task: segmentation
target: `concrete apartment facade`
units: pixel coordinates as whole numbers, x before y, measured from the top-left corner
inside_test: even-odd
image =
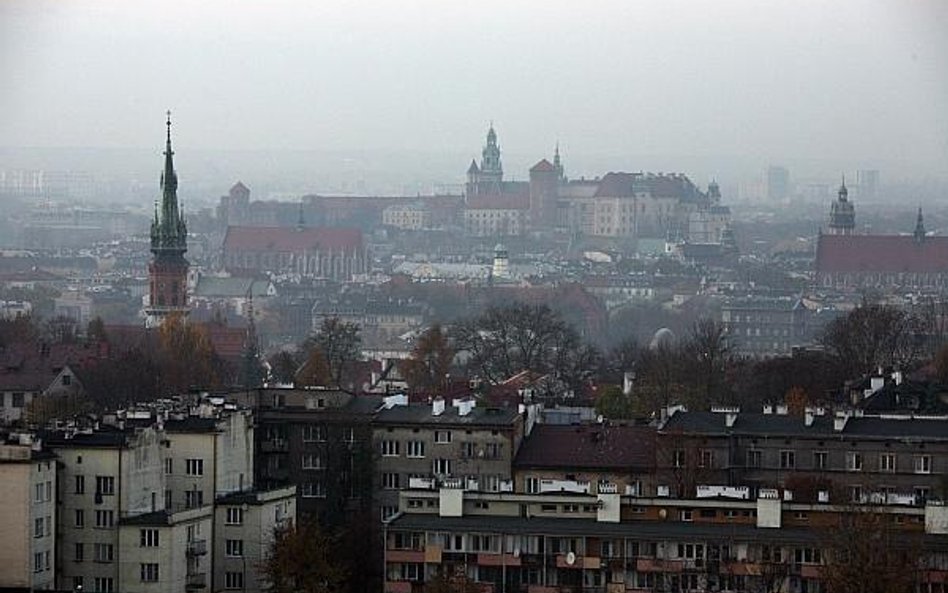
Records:
[[[30,438],[24,438],[11,443],[0,444],[0,521],[4,534],[0,539],[0,589],[45,590],[55,588],[56,546],[57,528],[56,519],[57,466],[54,456],[47,451],[34,447]]]

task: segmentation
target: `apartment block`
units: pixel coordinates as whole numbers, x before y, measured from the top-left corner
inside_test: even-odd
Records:
[[[383,520],[397,511],[399,489],[412,487],[431,488],[447,483],[457,484],[462,489],[495,492],[513,492],[512,462],[523,440],[524,430],[523,416],[515,409],[478,407],[472,399],[454,400],[449,407],[443,399],[437,398],[429,405],[409,403],[390,397],[373,418],[373,438],[378,456],[376,464],[377,478],[376,504]]]
[[[56,517],[57,467],[55,457],[48,451],[43,449],[28,435],[13,435],[0,444],[0,523],[3,527],[3,535],[0,539],[0,589],[32,591],[55,589],[56,545],[57,532]]]
[[[832,530],[851,509],[842,505],[792,503],[776,498],[745,499],[725,496],[714,499],[679,500],[625,496],[618,494],[511,494],[442,489],[438,491],[406,491],[401,494],[400,510],[385,526],[385,593],[418,593],[439,574],[475,583],[482,591],[533,593],[643,593],[657,591],[701,592],[710,591],[738,592],[765,591],[801,593],[823,590],[823,571],[831,552]],[[948,508],[930,504],[924,507],[885,508],[877,512],[904,537],[902,545],[919,559],[918,583],[921,591],[943,591],[948,572]]]

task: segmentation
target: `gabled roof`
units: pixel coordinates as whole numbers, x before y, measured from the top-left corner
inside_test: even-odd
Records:
[[[224,251],[235,250],[285,252],[299,252],[313,250],[326,250],[349,251],[363,249],[363,233],[360,229],[344,228],[315,227],[307,228],[230,226],[227,231],[224,241]]]
[[[913,273],[936,273],[948,271],[948,237],[928,237],[920,241],[911,236],[883,235],[821,235],[818,240],[816,259],[816,265],[818,273],[859,272]]]
[[[480,170],[477,164],[475,159],[472,159],[471,164],[469,167],[467,172],[470,174],[473,173],[478,173]]]
[[[547,468],[603,469],[624,470],[647,470],[655,465],[655,429],[650,427],[600,424],[571,426],[538,424],[523,442],[514,462],[516,467]]]
[[[548,160],[544,158],[538,162],[529,170],[531,173],[536,172],[554,172],[555,168]]]

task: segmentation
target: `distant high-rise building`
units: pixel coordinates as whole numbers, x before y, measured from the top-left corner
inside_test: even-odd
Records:
[[[787,168],[780,166],[770,166],[767,171],[767,197],[771,200],[783,200],[790,196],[790,175]]]
[[[858,170],[856,174],[856,179],[858,190],[858,197],[865,199],[869,199],[874,198],[877,194],[879,182],[879,171],[874,169],[869,170]]]
[[[176,193],[177,187],[177,178],[173,163],[173,154],[170,132],[171,124],[169,111],[167,123],[167,134],[164,170],[161,177],[162,199],[160,208],[156,207],[154,218],[151,228],[151,250],[153,258],[149,266],[150,292],[148,305],[145,309],[146,324],[151,327],[157,326],[170,314],[177,313],[186,315],[188,311],[187,294],[187,278],[189,262],[183,257],[187,250],[187,227],[179,209]]]

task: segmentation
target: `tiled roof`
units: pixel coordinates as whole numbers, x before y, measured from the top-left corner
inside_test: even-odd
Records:
[[[542,159],[532,167],[530,168],[529,172],[551,172],[556,171],[554,167],[546,158]]]
[[[816,270],[821,273],[852,272],[931,273],[945,272],[948,268],[948,237],[927,237],[920,242],[912,236],[880,235],[821,235],[818,240],[816,259]]]
[[[641,426],[601,425],[589,425],[567,426],[541,424],[534,427],[532,433],[523,442],[514,463],[518,467],[576,468],[581,470],[586,468],[628,470],[635,469],[646,470],[654,466],[655,451],[654,442],[656,432],[654,428]]]
[[[298,252],[314,250],[326,250],[349,251],[363,249],[363,238],[361,230],[348,228],[314,227],[310,228],[256,227],[230,226],[227,231],[224,241],[224,251],[244,250],[251,251]]]

